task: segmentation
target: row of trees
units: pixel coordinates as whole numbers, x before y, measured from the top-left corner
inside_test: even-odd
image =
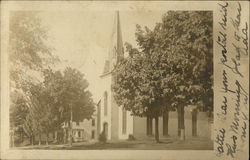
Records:
[[[127,42],[126,46],[129,56],[125,58],[117,65],[115,74],[116,78],[116,82],[113,86],[114,94],[117,103],[136,116],[146,116],[155,119],[155,139],[159,143],[158,120],[159,116],[162,116],[164,112],[174,109],[178,110],[178,129],[179,135],[184,129],[184,107],[190,105],[195,105],[211,112],[213,109],[213,88],[213,79],[212,24],[212,12],[206,11],[198,11],[194,12],[184,11],[168,11],[162,18],[162,22],[156,24],[153,31],[146,27],[142,30],[141,26],[137,25],[136,38],[139,48],[135,48]]]
[[[87,89],[88,83],[81,72],[75,69],[69,67],[63,71],[55,71],[49,68],[55,65],[55,63],[60,63],[59,59],[53,55],[53,49],[48,46],[47,41],[48,36],[46,28],[42,24],[41,20],[37,12],[12,12],[10,19],[10,69],[11,91],[10,95],[11,99],[10,112],[10,121],[12,134],[19,135],[19,140],[22,141],[24,137],[30,137],[30,143],[33,144],[35,135],[39,137],[39,145],[41,142],[41,136],[45,134],[47,138],[46,142],[48,143],[48,137],[49,133],[55,132],[61,129],[63,124],[69,126],[71,121],[81,121],[84,119],[90,119],[94,111],[94,105],[91,94]]]

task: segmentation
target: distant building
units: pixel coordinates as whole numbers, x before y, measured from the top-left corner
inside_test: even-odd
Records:
[[[84,121],[80,122],[73,122],[72,129],[73,127],[73,138],[74,142],[84,141],[97,140],[96,122],[96,118],[92,118],[91,120],[87,120],[85,119]]]
[[[87,120],[87,119],[82,120],[84,121],[76,122],[72,122],[72,130],[73,140],[74,142],[89,141],[94,141],[98,139],[97,126],[97,119],[96,110],[92,116],[92,119]],[[68,137],[69,131],[70,130],[66,130],[66,137]],[[68,128],[68,125],[64,125],[63,128]]]
[[[124,53],[122,37],[121,26],[119,15],[119,12],[116,12],[113,31],[111,35],[111,44],[109,52],[105,62],[103,74],[99,77],[101,77],[102,88],[99,89],[103,94],[98,103],[97,108],[97,129],[98,135],[104,132],[109,140],[128,139],[129,135],[133,135],[137,139],[141,139],[149,137],[154,134],[154,120],[145,117],[143,118],[139,117],[131,116],[129,111],[127,111],[117,105],[114,99],[112,89],[111,91],[111,86],[114,82],[114,78],[111,73],[112,73],[116,64],[124,57]],[[205,112],[200,112],[194,118],[191,111],[187,110],[185,113],[185,132],[186,136],[193,136],[195,131],[198,136],[210,138],[211,136],[211,125]],[[159,136],[161,137],[169,135],[172,136],[176,136],[178,132],[177,127],[178,122],[177,119],[177,112],[172,111],[167,113],[159,118]],[[167,122],[169,127],[165,127]]]

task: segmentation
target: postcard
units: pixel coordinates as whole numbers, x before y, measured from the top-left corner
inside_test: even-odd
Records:
[[[36,1],[1,1],[1,142],[1,159],[165,159],[177,160],[181,159],[204,160],[220,159],[244,160],[249,158],[249,7],[249,1],[62,1]]]

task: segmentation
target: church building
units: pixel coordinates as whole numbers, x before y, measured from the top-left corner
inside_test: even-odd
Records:
[[[124,56],[124,51],[122,37],[121,23],[118,10],[115,14],[113,29],[111,34],[111,38],[109,50],[107,57],[105,61],[103,72],[100,76],[101,80],[101,86],[100,91],[102,92],[102,96],[99,101],[97,107],[97,134],[104,132],[108,140],[125,140],[129,138],[129,135],[131,135],[137,139],[143,139],[151,137],[154,133],[154,120],[145,117],[143,118],[130,115],[130,112],[125,110],[117,105],[114,99],[113,93],[110,86],[114,83],[114,78],[112,75],[115,66]],[[205,112],[199,112],[194,118],[191,110],[185,110],[185,131],[186,137],[191,136],[199,136],[204,137],[211,138],[211,124],[208,119],[209,119]],[[177,130],[178,118],[176,111],[171,111],[159,118],[159,134],[160,138],[168,136],[177,136],[178,132]],[[134,34],[132,33],[125,33],[128,34]]]
[[[111,86],[114,81],[112,74],[115,64],[119,63],[120,59],[124,57],[124,53],[122,37],[121,25],[120,23],[119,12],[116,12],[115,17],[113,29],[111,35],[111,46],[110,46],[107,58],[105,61],[104,68],[103,72],[101,76],[103,96],[98,104],[98,108],[97,115],[98,116],[97,121],[98,123],[98,117],[100,122],[100,131],[104,131],[106,133],[107,139],[127,139],[129,134],[133,134],[133,118],[130,113],[124,110],[116,104],[112,93]]]

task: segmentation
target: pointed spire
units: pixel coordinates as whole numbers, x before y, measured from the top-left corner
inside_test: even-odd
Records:
[[[122,37],[121,26],[120,22],[119,11],[116,11],[115,16],[113,29],[111,34],[111,38],[109,50],[108,57],[105,62],[104,70],[103,74],[108,73],[112,71],[117,63],[124,57],[123,44]]]
[[[124,57],[123,45],[122,36],[121,26],[120,22],[119,11],[116,11],[117,21],[117,58],[119,63],[120,59]]]

